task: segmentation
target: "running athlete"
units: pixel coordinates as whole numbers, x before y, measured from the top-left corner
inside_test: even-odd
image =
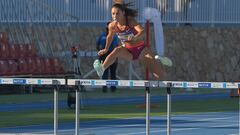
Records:
[[[108,52],[109,48],[114,36],[116,33],[121,42],[121,45],[113,50],[107,57],[104,62],[105,63],[100,63],[100,61],[99,60],[95,60],[93,64],[94,68],[97,72],[97,73],[100,78],[103,74],[104,70],[110,66],[117,58],[121,58],[129,61],[134,60],[138,60],[144,65],[152,72],[154,77],[158,80],[162,77],[164,76],[164,69],[163,65],[167,66],[171,66],[171,60],[167,61],[161,62],[163,64],[161,64],[155,59],[153,54],[149,48],[147,48],[144,42],[144,30],[143,28],[135,19],[138,13],[136,10],[127,7],[131,4],[129,3],[116,3],[112,6],[111,13],[113,21],[109,24],[109,32],[106,39],[106,43],[105,48],[99,51],[97,55],[103,55]]]

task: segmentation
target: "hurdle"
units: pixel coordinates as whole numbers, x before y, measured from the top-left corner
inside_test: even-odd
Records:
[[[67,84],[71,86],[76,85],[90,86],[94,87],[99,86],[107,86],[128,87],[149,87],[166,88],[167,92],[167,135],[171,135],[171,94],[172,88],[193,88],[202,89],[206,88],[217,89],[238,89],[240,86],[240,82],[196,82],[176,81],[158,81],[138,80],[104,80],[84,79],[68,79]],[[146,96],[146,135],[150,135],[150,107],[150,89],[149,92],[149,96]],[[75,133],[79,133],[79,111],[76,111],[76,128],[77,126]],[[77,98],[80,94],[76,93],[76,98],[79,99]],[[74,135],[78,135],[80,134],[76,134]]]
[[[167,135],[171,135],[171,94],[172,88],[194,88],[201,89],[205,88],[218,89],[239,89],[240,87],[240,82],[197,82],[175,81],[159,81],[137,80],[106,80],[84,79],[71,79],[51,78],[0,78],[0,85],[46,85],[53,86],[54,96],[54,135],[58,135],[58,94],[60,86],[64,85],[80,87],[78,86],[87,86],[91,87],[102,86],[106,86],[129,87],[149,87],[162,88],[166,88],[167,92]],[[75,123],[75,135],[79,135],[80,134],[79,129],[80,129],[79,120],[80,113],[79,112],[80,109],[79,104],[79,91],[80,90],[76,89],[76,100]],[[150,90],[149,92],[149,96],[146,97],[146,131],[146,135],[150,135],[150,110],[147,109],[148,108],[150,107]]]
[[[54,135],[57,135],[58,133],[58,97],[59,87],[62,85],[66,85],[66,79],[54,78],[0,78],[0,85],[40,85],[53,86],[54,96]]]

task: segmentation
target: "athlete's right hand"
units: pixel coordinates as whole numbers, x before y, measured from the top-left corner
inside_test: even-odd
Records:
[[[103,49],[99,51],[98,54],[100,56],[105,54],[106,52],[107,54],[107,49]]]

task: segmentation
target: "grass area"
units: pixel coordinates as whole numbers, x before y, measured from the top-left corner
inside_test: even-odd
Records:
[[[128,104],[126,105],[117,105],[95,106],[88,106],[81,110],[80,111],[80,121],[102,120],[111,119],[125,118],[134,117],[145,117],[145,108],[140,108],[133,104]],[[221,99],[213,100],[215,99],[207,100],[200,100],[184,101],[172,102],[172,110],[173,114],[187,114],[191,113],[212,112],[234,111],[238,111],[238,98],[230,98],[228,99]],[[0,127],[16,126],[31,125],[40,124],[53,123],[53,110],[32,110],[30,111],[6,112],[0,112]],[[74,110],[66,109],[60,109],[59,112],[59,122],[74,122],[75,112]],[[166,115],[166,103],[161,103],[156,105],[160,107],[151,109],[151,116],[157,116]]]
[[[43,93],[23,94],[14,94],[0,95],[0,104],[17,103],[25,103],[40,102],[53,101],[53,93],[48,93]],[[87,92],[84,93],[84,96],[89,99],[104,98],[126,97],[137,96],[144,96],[145,94],[145,90],[140,88],[136,89],[135,87],[134,89],[124,88],[119,89],[114,93],[109,92],[107,93],[102,93],[101,89],[97,88],[99,89],[87,89]],[[221,90],[204,89],[197,89],[189,91],[190,90],[178,89],[173,89],[173,94],[199,94],[217,92],[221,91]],[[166,95],[166,90],[164,89],[151,88],[151,95],[154,96]],[[66,100],[67,98],[67,92],[60,92],[59,95],[59,100]],[[224,91],[222,91],[222,92],[226,92]]]
[[[21,103],[25,103],[40,102],[53,101],[53,93],[35,93],[33,94],[18,94],[4,95],[0,95],[0,104],[4,104]],[[60,94],[59,95],[59,100],[63,100],[66,99],[67,95],[67,93],[62,93]]]

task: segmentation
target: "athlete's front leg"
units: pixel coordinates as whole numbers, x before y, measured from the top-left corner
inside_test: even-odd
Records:
[[[116,48],[108,55],[103,64],[103,68],[105,69],[107,68],[115,62],[117,58],[122,58],[126,60],[130,60],[128,61],[132,60],[132,56],[133,57],[131,53],[124,47],[122,46],[120,46]]]

